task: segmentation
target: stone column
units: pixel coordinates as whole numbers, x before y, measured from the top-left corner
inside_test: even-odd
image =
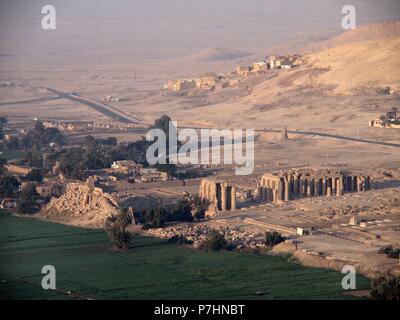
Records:
[[[236,187],[234,186],[232,186],[231,191],[231,210],[236,210],[237,205],[236,202]]]
[[[319,191],[320,179],[316,178],[318,179],[314,179],[314,187],[313,194],[314,196],[318,196],[319,195]]]
[[[323,196],[327,195],[327,179],[324,177],[322,180],[322,194]]]
[[[304,197],[308,196],[308,178],[306,177],[304,177],[303,182],[302,188],[303,194]]]
[[[287,201],[291,199],[289,197],[290,193],[289,178],[287,177],[285,177],[284,180],[284,200]]]
[[[222,211],[226,210],[227,191],[227,186],[225,184],[221,184],[221,209]]]
[[[269,196],[269,189],[268,187],[264,187],[263,190],[263,195],[264,201],[268,202],[270,201]]]
[[[283,200],[282,198],[282,194],[284,190],[282,189],[284,188],[283,183],[281,178],[279,178],[278,185],[278,189],[277,187],[278,191],[277,200]]]
[[[336,181],[336,177],[332,177],[331,180],[331,182],[332,194],[336,194],[336,187],[337,189]]]
[[[265,187],[261,186],[260,187],[260,183],[257,183],[257,193],[258,201],[261,202],[264,200],[263,197],[263,188]]]
[[[294,195],[292,196],[297,197],[299,196],[299,185],[300,179],[299,181],[299,176],[296,174],[294,177]]]
[[[337,189],[339,195],[343,195],[344,193],[344,186],[343,179],[345,178],[341,177],[340,177],[339,181],[339,185],[338,190]]]
[[[309,178],[305,181],[307,181],[307,197],[311,197],[312,196],[311,191],[311,186],[312,182],[311,178]]]

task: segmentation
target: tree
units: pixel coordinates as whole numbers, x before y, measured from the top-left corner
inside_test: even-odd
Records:
[[[191,222],[194,220],[192,214],[192,208],[191,201],[188,199],[181,199],[174,205],[168,218],[169,221],[174,221]]]
[[[265,241],[265,243],[266,245],[271,247],[284,241],[285,241],[285,237],[282,236],[279,232],[275,231],[271,232],[266,232]]]
[[[165,224],[168,219],[169,213],[166,208],[160,207],[156,207],[158,208],[153,208],[147,209],[144,213],[144,219],[145,225],[144,223],[144,228],[159,228],[164,227]]]
[[[1,175],[5,174],[7,170],[6,166],[7,162],[7,160],[3,158],[0,158],[0,175]]]
[[[33,168],[35,169],[30,170],[28,174],[25,176],[26,180],[30,181],[41,182],[43,180],[43,176],[41,170],[39,169]]]
[[[3,117],[0,117],[0,140],[2,140],[4,138],[3,127],[7,122],[7,119]]]
[[[121,210],[118,214],[109,216],[105,223],[105,230],[110,240],[115,247],[119,249],[128,249],[131,245],[133,239],[131,234],[125,230],[132,222],[133,217],[131,213],[127,210]]]
[[[397,278],[393,277],[388,279],[382,277],[372,282],[372,289],[370,293],[371,298],[377,300],[385,300],[400,301],[400,279],[398,276]]]
[[[19,187],[20,184],[16,178],[12,176],[2,175],[0,177],[0,197],[2,198],[13,197],[17,191]]]
[[[211,230],[207,236],[207,239],[202,242],[200,246],[203,250],[219,251],[227,248],[228,244],[223,234],[215,230]]]
[[[32,151],[26,153],[25,155],[25,159],[29,167],[33,167],[40,168],[43,166],[43,157],[41,152],[36,150],[32,150]]]
[[[16,208],[17,213],[22,214],[31,214],[35,212],[37,208],[36,204],[36,200],[40,197],[39,196],[36,191],[36,188],[31,184],[27,184],[21,191],[17,199]]]

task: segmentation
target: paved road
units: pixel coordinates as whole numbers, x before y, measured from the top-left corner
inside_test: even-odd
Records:
[[[65,93],[52,88],[46,87],[45,89],[51,92],[58,94],[62,98],[81,103],[105,115],[105,116],[113,118],[113,119],[128,123],[139,124],[147,124],[139,119],[129,115],[120,110],[116,108],[90,98],[83,97],[76,94],[70,93]]]
[[[388,142],[371,140],[352,137],[324,133],[311,131],[293,130],[287,130],[287,132],[292,134],[307,135],[312,135],[319,136],[336,139],[359,142],[387,146],[400,148],[400,144],[396,143],[392,143]],[[280,133],[283,131],[280,129],[265,128],[267,129],[254,129],[255,132],[267,132]],[[178,129],[189,129],[191,128],[196,130],[207,129],[217,129],[219,128],[193,127],[179,127],[178,125]],[[232,129],[228,128],[228,130],[234,130]]]
[[[90,107],[105,115],[114,119],[128,123],[141,124],[150,125],[135,117],[129,115],[116,108],[95,100],[77,95],[72,93],[64,93],[54,89],[46,87],[45,89],[51,92],[58,94],[62,98],[64,98],[81,103]],[[294,134],[305,135],[311,135],[324,137],[343,140],[365,143],[379,145],[394,147],[400,148],[400,144],[380,141],[377,141],[352,137],[337,135],[325,133],[310,131],[295,130],[288,130],[288,133]],[[269,128],[271,129],[255,129],[254,132],[273,132],[278,133],[283,131],[276,129]],[[194,129],[200,130],[201,129],[211,129],[209,128],[191,127]],[[178,127],[178,129],[191,128],[189,127]]]

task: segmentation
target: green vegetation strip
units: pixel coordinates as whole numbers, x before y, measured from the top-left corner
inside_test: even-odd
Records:
[[[159,239],[135,235],[134,248],[128,251],[119,251],[112,249],[104,231],[73,227],[29,218],[19,218],[6,215],[3,211],[0,215],[0,297],[10,299],[77,299],[81,298],[96,299],[355,299],[342,293],[341,282],[343,275],[337,272],[323,269],[304,267],[280,257],[234,252],[202,252],[178,246]],[[57,291],[48,291],[41,288],[42,275],[41,270],[44,265],[52,265],[56,267]],[[357,289],[369,289],[369,280],[363,277],[357,277]]]

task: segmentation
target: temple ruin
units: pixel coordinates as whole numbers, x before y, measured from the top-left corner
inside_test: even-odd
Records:
[[[224,181],[215,180],[209,179],[202,179],[200,186],[199,195],[202,200],[207,203],[208,207],[207,214],[210,215],[215,215],[219,211],[236,210],[236,186]]]
[[[359,192],[372,189],[373,185],[371,177],[349,172],[347,173],[342,173],[338,170],[321,169],[315,170],[301,169],[303,170],[293,170],[283,173],[268,173],[263,175],[257,185],[257,193],[260,202],[269,202],[276,203],[280,201],[288,201],[298,198],[320,196],[342,195],[346,192]]]
[[[77,219],[77,224],[88,226],[103,227],[106,219],[111,215],[118,213],[119,207],[117,200],[110,194],[103,191],[103,189],[95,186],[94,179],[91,175],[86,182],[72,182],[68,183],[63,194],[59,198],[53,197],[42,212],[46,217],[51,216],[67,216],[73,219]]]

